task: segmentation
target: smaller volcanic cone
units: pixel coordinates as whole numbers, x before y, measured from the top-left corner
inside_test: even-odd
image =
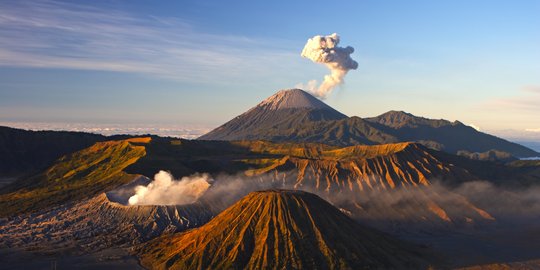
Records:
[[[316,195],[300,191],[271,190],[251,193],[200,228],[171,236],[165,236],[147,243],[140,251],[142,265],[152,269],[341,269],[427,269],[430,264],[419,248],[358,224],[334,207]]]

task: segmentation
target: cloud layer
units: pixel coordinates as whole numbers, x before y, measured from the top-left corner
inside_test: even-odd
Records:
[[[200,125],[187,125],[164,123],[145,124],[131,123],[85,123],[81,122],[77,123],[59,122],[24,122],[2,121],[0,119],[0,126],[4,126],[21,129],[37,131],[43,130],[64,131],[85,132],[106,135],[104,136],[117,135],[148,135],[148,134],[161,136],[162,137],[168,137],[189,139],[193,139],[197,138],[211,130],[211,127]]]
[[[71,3],[52,1],[21,1],[0,1],[0,66],[92,70],[140,73],[187,81],[199,81],[208,78],[210,73],[213,77],[236,78],[245,78],[246,74],[257,74],[271,71],[288,59],[294,58],[293,54],[276,48],[273,44],[279,43],[265,40],[255,40],[241,36],[208,34],[194,29],[190,24],[175,18],[161,18],[149,16],[140,16],[124,12]]]

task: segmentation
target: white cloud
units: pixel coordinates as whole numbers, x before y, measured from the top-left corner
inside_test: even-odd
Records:
[[[530,132],[540,133],[540,128],[528,128],[530,129],[525,129],[525,131]]]
[[[277,48],[284,42],[274,42],[266,40],[254,40],[242,36],[220,35],[202,33],[183,21],[173,18],[143,17],[119,11],[100,9],[84,5],[51,1],[1,1],[0,6],[0,66],[77,69],[143,73],[182,80],[200,81],[208,78],[210,73],[213,77],[244,78],[248,73],[256,76],[283,66],[286,61],[297,58],[296,54]]]
[[[194,125],[186,125],[166,123],[158,124],[117,123],[73,123],[51,122],[16,122],[0,121],[0,126],[6,126],[14,128],[37,131],[42,130],[65,131],[85,132],[106,135],[106,136],[122,134],[135,135],[148,135],[146,134],[156,135],[164,137],[169,137],[189,139],[194,139],[206,133],[212,129],[208,126]]]

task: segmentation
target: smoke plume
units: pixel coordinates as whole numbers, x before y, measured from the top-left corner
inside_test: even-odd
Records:
[[[344,83],[344,78],[348,71],[352,69],[357,69],[358,63],[352,59],[350,55],[354,52],[354,48],[350,46],[345,47],[339,47],[340,37],[335,32],[331,35],[327,36],[322,36],[318,35],[308,40],[302,51],[301,56],[309,59],[316,63],[322,63],[330,70],[330,74],[325,76],[324,80],[320,86],[316,87],[316,81],[310,81],[305,87],[315,96],[323,99],[327,97],[337,85]]]
[[[183,177],[179,180],[175,180],[169,172],[164,171],[160,171],[154,176],[154,180],[146,186],[142,185],[135,187],[135,195],[131,196],[128,201],[130,205],[179,205],[192,203],[196,201],[199,197],[203,195],[210,186],[211,181],[209,174],[197,174],[187,177]]]

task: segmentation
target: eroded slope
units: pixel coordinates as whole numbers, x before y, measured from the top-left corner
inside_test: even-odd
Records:
[[[251,193],[202,227],[170,237],[162,237],[144,245],[140,251],[143,266],[153,269],[365,269],[427,268],[430,263],[422,250],[415,246],[400,241],[358,224],[331,205],[315,195],[299,191],[272,190]]]

